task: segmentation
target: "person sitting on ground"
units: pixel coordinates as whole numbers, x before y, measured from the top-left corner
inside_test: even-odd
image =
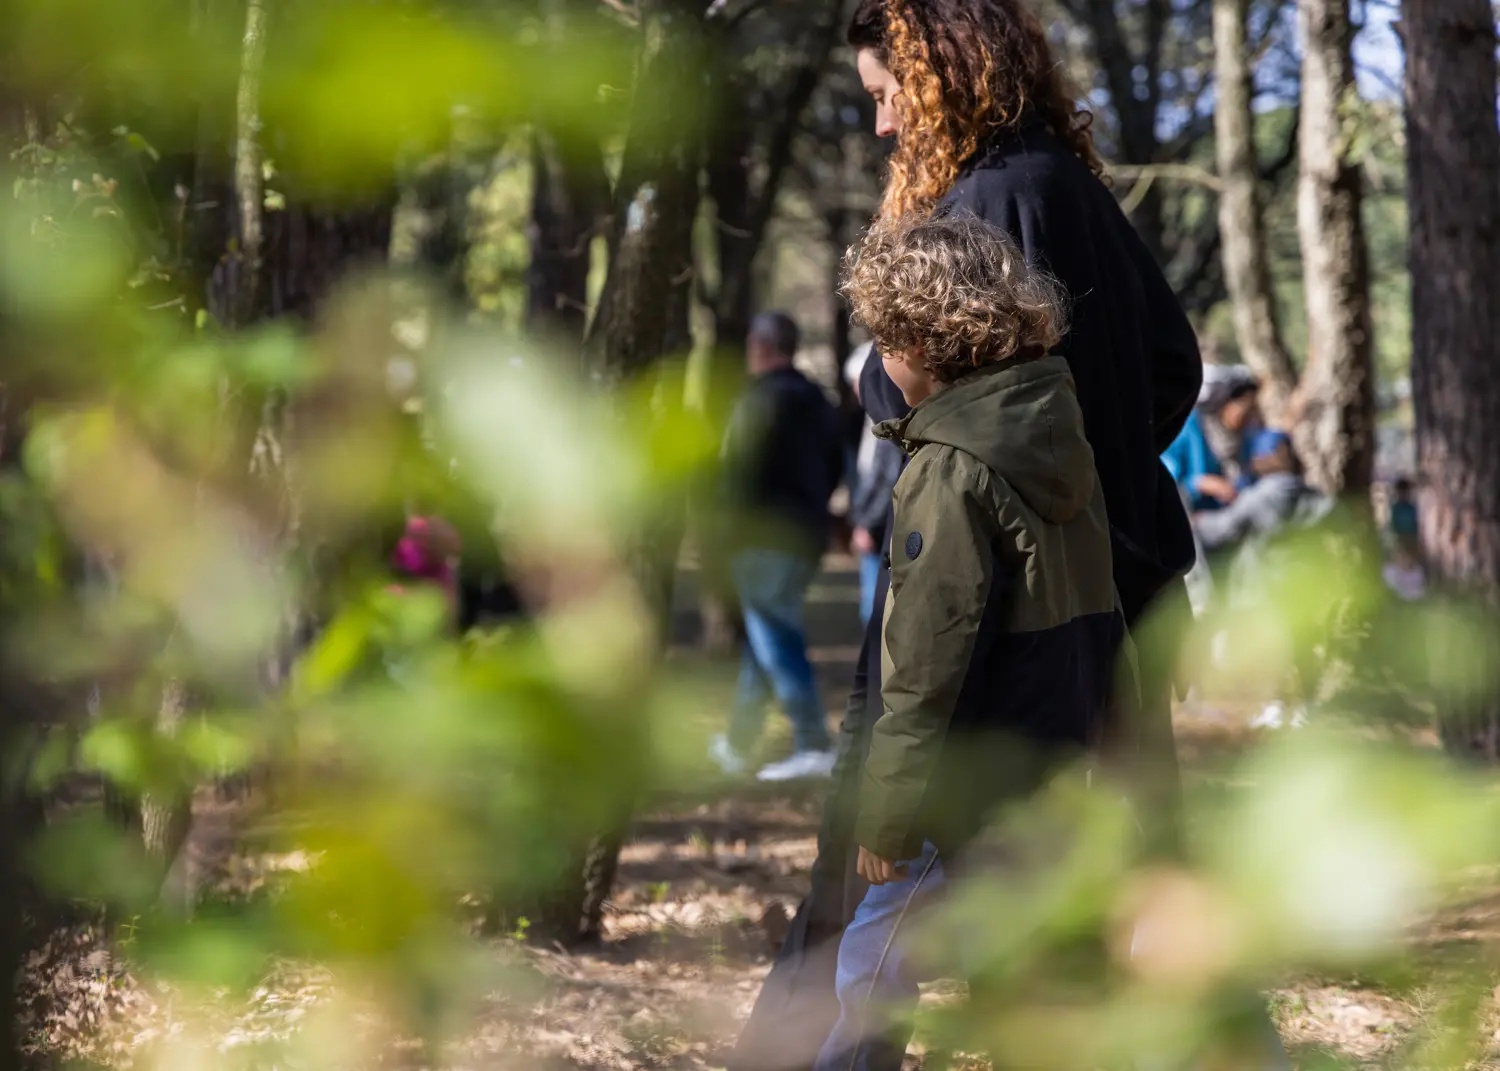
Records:
[[[876,436],[874,422],[866,416],[859,443],[853,473],[849,519],[852,529],[851,545],[859,563],[860,593],[859,611],[861,622],[868,625],[873,613],[882,559],[886,549],[886,526],[892,491],[904,465],[904,455],[896,444]],[[856,349],[843,370],[857,398],[860,379],[872,347],[867,344]]]
[[[727,734],[714,739],[710,756],[730,775],[744,772],[762,731],[766,705],[772,693],[794,726],[794,755],[760,770],[760,780],[779,781],[830,775],[836,760],[825,711],[808,651],[802,623],[804,601],[830,537],[829,501],[843,476],[843,444],[837,413],[822,391],[793,366],[801,338],[796,323],[784,312],[764,312],[754,319],[747,342],[747,366],[752,382],[732,415],[724,447],[725,495],[730,516],[728,542],[729,574],[742,610],[746,634],[738,689]]]
[[[1248,539],[1268,536],[1297,520],[1299,516],[1312,516],[1323,512],[1323,497],[1307,485],[1302,474],[1302,467],[1289,436],[1278,430],[1262,430],[1250,438],[1247,453],[1247,476],[1254,481],[1238,492],[1232,501],[1219,508],[1196,513],[1192,519],[1204,550],[1211,553],[1240,545]]]
[[[837,979],[841,1016],[816,1060],[815,1071],[900,1067],[905,1047],[887,1015],[914,1009],[918,994],[898,927],[944,886],[944,867],[974,839],[996,808],[1036,790],[1060,764],[1097,743],[1112,687],[1112,662],[1126,630],[1115,588],[1103,494],[1067,360],[1050,352],[1064,334],[1064,299],[1056,282],[1032,269],[1007,233],[970,215],[881,220],[850,256],[845,289],[857,317],[874,335],[890,375],[913,410],[880,431],[903,445],[911,458],[895,489],[890,593],[883,629],[882,715],[876,722],[864,768],[856,826],[859,871],[871,885],[839,947]]]
[[[1201,398],[1180,433],[1161,459],[1182,490],[1191,512],[1202,512],[1229,506],[1248,483],[1245,448],[1258,418],[1258,380],[1242,366],[1207,366]]]

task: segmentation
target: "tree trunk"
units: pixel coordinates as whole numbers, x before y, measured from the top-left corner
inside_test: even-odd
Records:
[[[645,375],[670,348],[688,345],[686,318],[694,282],[691,241],[697,209],[701,148],[697,107],[704,52],[704,5],[696,0],[641,0],[642,50],[632,107],[631,128],[616,194],[616,217],[609,272],[586,347],[593,370],[610,383],[622,383]],[[563,922],[567,931],[558,936],[567,943],[597,938],[629,823],[634,791],[627,783],[621,788],[618,815],[577,854],[576,879],[557,892],[545,915]],[[629,550],[629,565],[665,636],[675,566],[684,520],[683,511],[661,511]]]
[[[1362,219],[1363,177],[1352,144],[1359,119],[1359,98],[1352,55],[1353,30],[1348,0],[1299,0],[1299,20],[1303,42],[1298,219],[1308,322],[1308,352],[1302,378],[1291,410],[1296,441],[1311,485],[1331,495],[1367,493],[1373,476],[1376,442],[1374,369],[1368,248]]]
[[[750,180],[754,154],[755,126],[744,104],[749,92],[740,78],[725,76],[716,81],[718,105],[706,152],[707,191],[713,202],[719,283],[712,305],[715,323],[714,402],[723,405],[743,375],[744,348],[755,301],[753,268],[761,239],[754,233],[755,199]]]
[[[1296,383],[1296,372],[1282,339],[1268,259],[1252,106],[1252,72],[1246,50],[1248,0],[1214,0],[1213,16],[1217,98],[1215,112],[1217,167],[1221,184],[1219,214],[1226,285],[1230,297],[1237,338],[1245,360],[1263,381],[1262,399],[1269,419],[1277,423]]]
[[[186,914],[191,912],[196,896],[192,862],[181,851],[191,829],[193,784],[174,780],[153,786],[143,793],[140,806],[142,845],[156,869],[160,904],[172,914]],[[186,717],[189,692],[181,679],[174,678],[166,681],[163,687],[155,728],[157,735],[170,738],[176,736]]]
[[[238,245],[239,277],[231,298],[230,326],[242,327],[255,316],[264,244],[264,162],[260,139],[261,82],[266,52],[267,0],[248,0],[242,48],[241,72],[236,101],[235,191],[238,214]]]
[[[821,9],[805,32],[798,59],[783,94],[775,101],[770,123],[765,123],[763,176],[757,185],[751,183],[757,138],[756,118],[747,111],[743,76],[726,74],[717,79],[717,108],[707,152],[708,189],[717,210],[720,287],[714,303],[717,344],[722,362],[743,357],[743,346],[755,305],[755,267],[792,155],[795,138],[802,126],[802,115],[817,89],[843,26],[844,4],[839,0],[821,0]],[[721,29],[714,42],[721,57],[728,44]]]
[[[583,338],[588,314],[588,289],[593,239],[598,232],[609,194],[597,144],[570,144],[539,125],[533,132],[533,194],[526,322],[529,329],[576,346]]]
[[[1490,0],[1404,0],[1402,29],[1406,48],[1405,78],[1413,332],[1412,373],[1418,455],[1422,547],[1437,581],[1494,603],[1500,593],[1500,380],[1500,305],[1494,293],[1500,274],[1500,121],[1496,107],[1496,27]],[[1491,689],[1484,698],[1444,719],[1444,741],[1455,754],[1500,760],[1500,697]],[[1486,666],[1472,668],[1493,677],[1494,650]]]

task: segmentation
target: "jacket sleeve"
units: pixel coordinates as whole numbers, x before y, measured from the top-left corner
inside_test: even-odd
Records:
[[[891,586],[883,631],[881,714],[873,728],[855,833],[858,844],[886,859],[910,859],[920,850],[920,838],[914,825],[975,652],[995,576],[994,539],[997,520],[986,470],[954,449],[927,446],[912,460],[897,489],[892,540]]]

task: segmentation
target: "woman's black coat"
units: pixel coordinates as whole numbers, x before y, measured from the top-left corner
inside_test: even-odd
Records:
[[[1106,187],[1072,151],[1039,124],[998,140],[967,165],[938,211],[971,213],[1010,232],[1031,262],[1056,276],[1071,299],[1071,330],[1059,348],[1069,359],[1107,504],[1113,539],[1115,577],[1127,618],[1132,625],[1155,602],[1186,599],[1179,579],[1195,561],[1191,529],[1175,486],[1159,458],[1181,429],[1198,396],[1203,367],[1194,331],[1160,269]],[[837,1015],[832,976],[838,936],[863,894],[865,886],[853,874],[852,827],[869,728],[880,714],[879,634],[888,577],[883,571],[841,732],[840,757],[821,826],[813,882],[729,1065],[736,1071],[807,1067]],[[873,352],[861,377],[861,399],[876,422],[904,415],[907,407]],[[1169,684],[1144,681],[1153,709],[1141,712],[1170,734]]]

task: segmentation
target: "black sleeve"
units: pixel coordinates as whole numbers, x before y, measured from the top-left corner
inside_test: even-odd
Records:
[[[1138,269],[1147,296],[1146,315],[1149,332],[1149,352],[1155,443],[1158,453],[1166,451],[1178,436],[1197,401],[1203,378],[1203,363],[1196,333],[1155,259],[1132,228],[1128,228]]]
[[[1202,381],[1202,359],[1195,331],[1155,259],[1129,223],[1120,218],[1129,257],[1144,290],[1148,372],[1150,379],[1154,441],[1157,453],[1165,451],[1177,437],[1197,400]],[[1038,198],[1022,199],[1013,189],[1000,194],[969,177],[959,181],[945,200],[950,211],[969,212],[1005,229],[1020,244],[1029,263],[1040,265],[1062,280],[1075,280],[1076,258],[1066,220],[1047,220],[1045,202]]]

